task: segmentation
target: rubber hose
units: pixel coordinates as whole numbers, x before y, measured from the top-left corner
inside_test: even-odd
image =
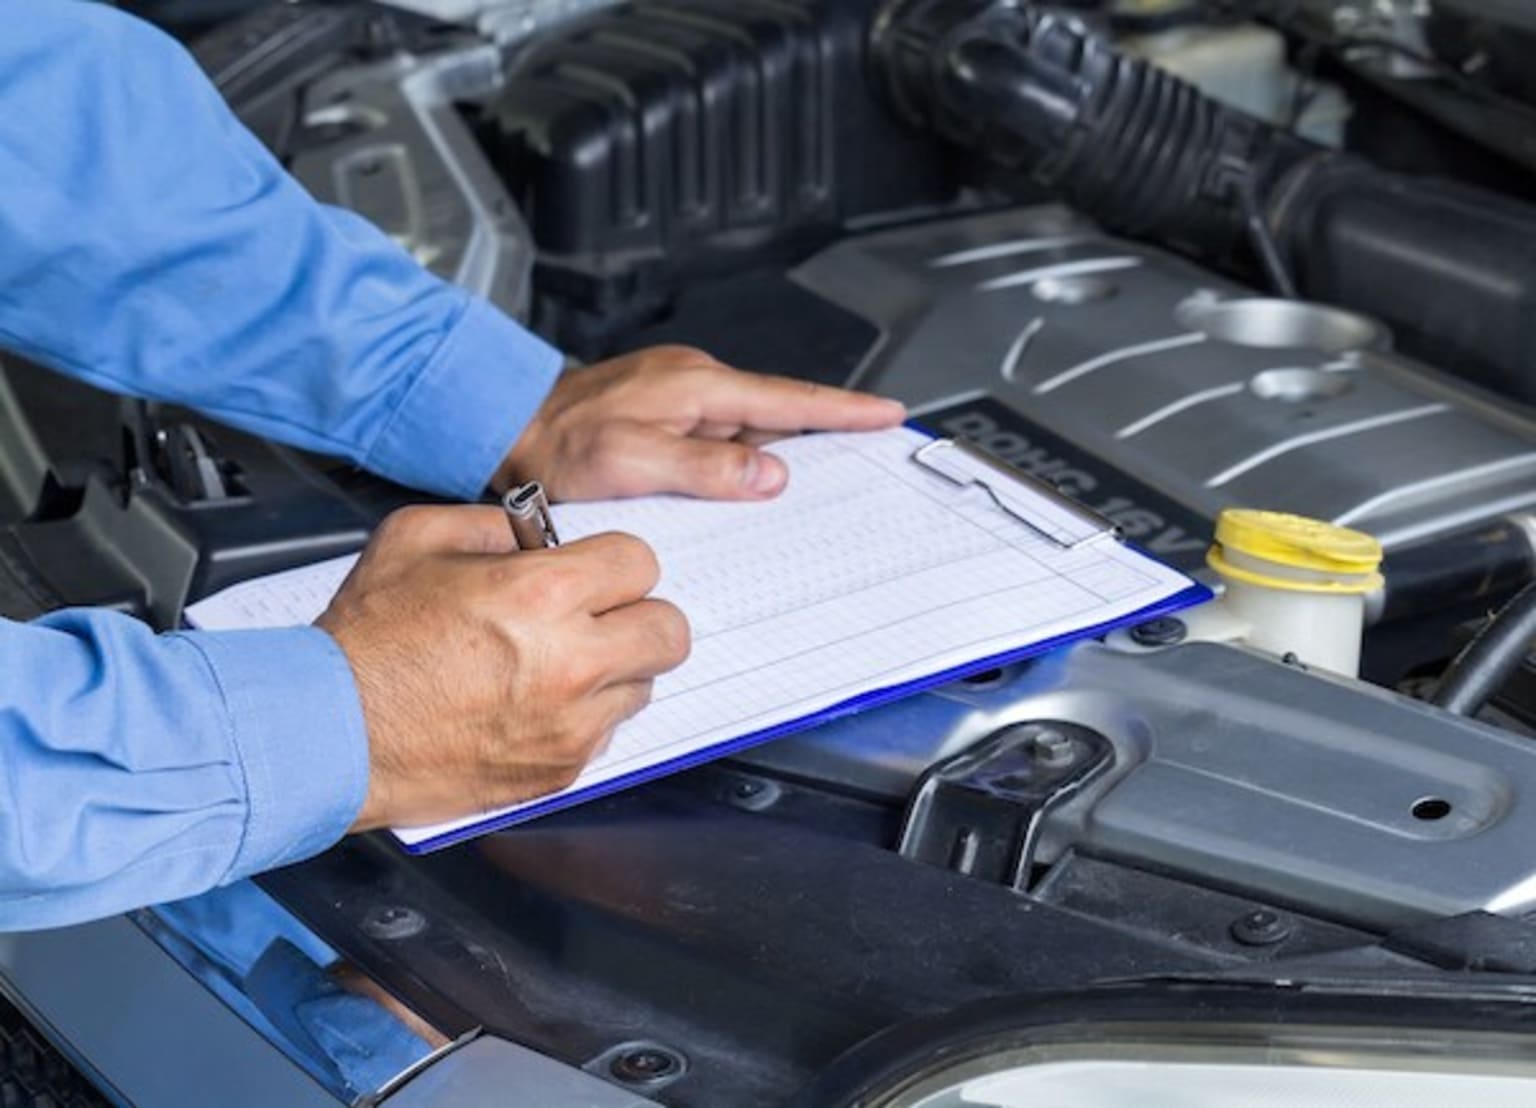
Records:
[[[1201,256],[1226,257],[1250,234],[1245,192],[1262,201],[1294,166],[1310,159],[1332,156],[1312,144],[1214,101],[1191,85],[1141,59],[1123,55],[1072,18],[1000,0],[892,0],[875,20],[870,53],[890,103],[910,122],[931,127],[951,141],[985,152],[993,162],[1018,168],[1115,232],[1164,241]]]
[[[1495,615],[1448,667],[1433,698],[1433,704],[1459,715],[1472,716],[1483,707],[1522,663],[1536,637],[1536,581],[1528,585]]]

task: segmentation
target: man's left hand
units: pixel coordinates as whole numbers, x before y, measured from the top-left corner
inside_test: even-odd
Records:
[[[540,479],[553,499],[570,501],[670,492],[729,501],[773,498],[789,478],[783,461],[758,448],[767,441],[808,430],[873,430],[898,425],[906,415],[904,407],[895,401],[794,379],[753,374],[730,368],[694,348],[666,346],[648,349],[563,374],[500,468],[494,483],[499,490],[527,480]]]

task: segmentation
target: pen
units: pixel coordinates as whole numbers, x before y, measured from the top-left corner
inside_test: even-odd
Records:
[[[540,482],[533,481],[507,491],[502,498],[502,504],[508,518],[514,538],[520,550],[535,550],[559,546],[559,540],[553,522],[545,492]]]

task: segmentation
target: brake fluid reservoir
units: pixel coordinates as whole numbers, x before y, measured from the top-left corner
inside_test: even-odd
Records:
[[[1358,675],[1365,597],[1383,585],[1379,570],[1383,555],[1379,541],[1366,533],[1291,514],[1228,508],[1220,514],[1207,563],[1222,577],[1226,587],[1220,604],[1247,626],[1243,639],[1252,646],[1281,656],[1293,654],[1305,663],[1350,676]]]

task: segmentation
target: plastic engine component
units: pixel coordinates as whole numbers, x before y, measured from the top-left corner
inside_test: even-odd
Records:
[[[1312,298],[1347,305],[1391,322],[1402,348],[1467,380],[1530,404],[1536,402],[1536,207],[1451,181],[1416,179],[1386,172],[1356,159],[1332,158],[1311,163],[1278,195],[1271,218],[1300,286]]]
[[[1050,480],[1118,523],[1151,553],[1190,569],[1203,563],[1213,520],[1222,508],[1260,505],[1370,532],[1392,555],[1536,508],[1536,424],[1519,412],[1490,405],[1390,350],[1390,334],[1376,321],[1324,305],[1261,297],[1164,252],[1108,236],[1066,209],[1039,206],[882,231],[839,243],[794,270],[795,282],[877,327],[884,337],[856,370],[855,384],[901,398],[940,433],[967,435],[1004,459]],[[1442,553],[1460,565],[1484,565],[1481,553],[1458,543]],[[1422,566],[1406,582],[1444,593]],[[1497,546],[1516,556],[1529,542],[1517,536]],[[1128,474],[1150,489],[1127,486]]]
[[[1135,655],[1090,643],[1063,652],[1047,662],[1006,669],[988,686],[948,686],[911,707],[897,726],[894,713],[867,713],[745,752],[737,760],[762,771],[833,784],[866,795],[908,796],[923,772],[1008,724],[1042,721],[1094,730],[1115,744],[1115,764],[1045,814],[1034,860],[1051,866],[1072,852],[1191,877],[1369,929],[1386,929],[1477,910],[1519,916],[1531,910],[1536,871],[1527,847],[1533,816],[1524,799],[1536,785],[1536,750],[1527,740],[1361,683],[1337,680],[1234,647],[1196,643]]]
[[[743,0],[728,5],[704,0],[669,0],[623,5],[534,44],[512,66],[505,89],[487,109],[480,134],[531,227],[540,252],[535,320],[545,332],[580,353],[594,330],[644,318],[674,289],[701,276],[803,255],[834,237],[849,220],[885,211],[946,204],[957,193],[958,160],[935,155],[935,139],[900,126],[878,102],[863,75],[863,41],[870,5],[866,0]]]

